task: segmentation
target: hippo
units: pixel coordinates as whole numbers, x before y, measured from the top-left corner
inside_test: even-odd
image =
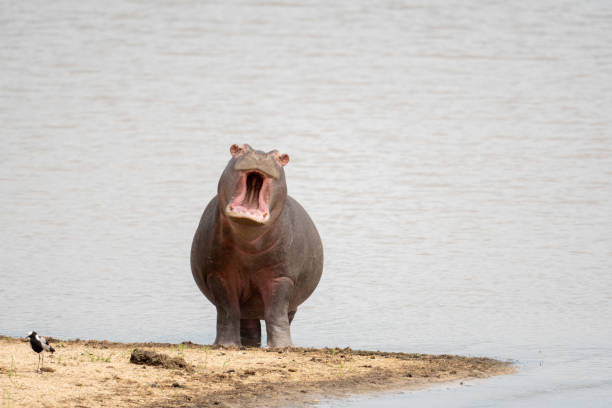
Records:
[[[261,346],[261,320],[265,321],[268,347],[275,348],[292,346],[290,326],[299,305],[311,295],[319,283],[323,268],[323,247],[316,227],[304,208],[288,194],[283,167],[289,162],[289,156],[274,150],[267,153],[254,149],[247,144],[239,146],[235,144],[229,148],[232,156],[220,177],[217,194],[207,205],[194,236],[191,253],[191,265],[193,276],[200,290],[217,309],[216,338],[214,344],[226,346]]]

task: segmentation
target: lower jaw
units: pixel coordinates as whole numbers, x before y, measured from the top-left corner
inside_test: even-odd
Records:
[[[267,223],[269,219],[269,215],[267,213],[266,215],[258,214],[254,215],[246,213],[233,210],[229,208],[229,204],[225,210],[225,215],[233,221],[241,224],[257,226],[258,225],[263,225]]]

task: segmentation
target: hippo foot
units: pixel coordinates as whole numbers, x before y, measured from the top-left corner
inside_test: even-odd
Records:
[[[273,325],[267,326],[267,333],[268,335],[267,348],[277,348],[294,347],[290,335],[289,330],[281,330],[275,329]]]
[[[293,343],[290,341],[286,342],[268,342],[268,344],[263,348],[270,349],[281,348],[294,347]]]
[[[241,343],[232,341],[233,342],[216,341],[212,344],[216,346],[231,347],[240,347],[241,345]]]
[[[230,347],[234,346],[239,347],[241,346],[241,342],[237,336],[220,336],[218,335],[213,344],[214,345],[218,345],[226,347]]]
[[[261,322],[257,319],[241,319],[240,334],[242,346],[257,347],[261,347]]]

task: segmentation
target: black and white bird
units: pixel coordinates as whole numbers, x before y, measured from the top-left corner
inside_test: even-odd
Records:
[[[55,350],[48,342],[44,337],[40,337],[35,331],[31,331],[25,339],[29,338],[30,343],[32,350],[39,354],[39,361],[37,369],[38,370],[42,371],[42,367],[41,360],[44,364],[44,355],[40,353],[47,352],[53,353]]]

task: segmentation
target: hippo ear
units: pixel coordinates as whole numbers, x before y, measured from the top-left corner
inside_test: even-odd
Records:
[[[281,166],[285,166],[289,161],[289,155],[287,154],[281,154],[283,155],[278,155],[277,159],[281,165]]]
[[[234,144],[232,146],[231,144],[230,150],[231,154],[235,157],[243,152],[243,147],[236,145],[238,144]]]
[[[286,153],[281,155],[277,150],[273,150],[268,153],[268,155],[273,155],[274,159],[282,166],[285,166],[289,161],[289,157]]]

